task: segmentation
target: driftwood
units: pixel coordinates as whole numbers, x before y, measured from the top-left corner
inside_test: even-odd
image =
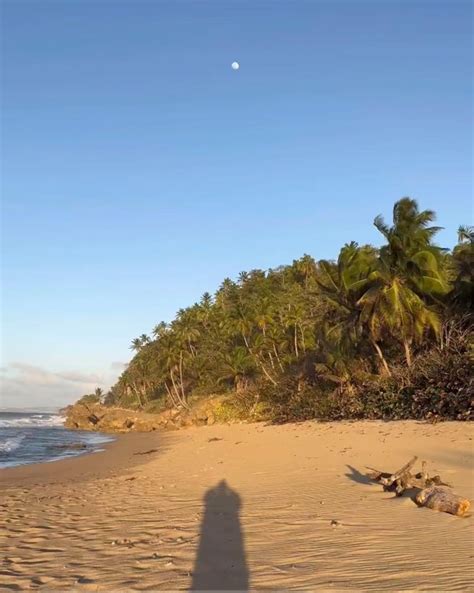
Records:
[[[455,494],[450,490],[451,486],[443,481],[439,475],[429,476],[426,469],[426,462],[422,461],[422,467],[421,472],[415,473],[411,471],[418,458],[415,456],[410,461],[397,471],[392,474],[371,468],[367,468],[370,472],[366,475],[373,480],[382,484],[385,490],[395,492],[397,496],[401,496],[407,489],[415,489],[418,491],[414,500],[420,506],[425,506],[432,509],[449,513],[460,516],[465,514],[470,507],[470,501]]]
[[[418,505],[426,507],[435,510],[448,513],[459,516],[464,516],[470,507],[470,501],[454,493],[448,488],[444,486],[432,486],[422,490],[416,495],[415,500]]]
[[[372,479],[379,482],[384,486],[384,490],[395,491],[397,496],[401,496],[406,489],[415,488],[423,489],[435,485],[441,485],[448,486],[450,485],[442,481],[441,477],[437,475],[430,477],[426,470],[426,462],[422,461],[422,471],[412,475],[411,471],[418,458],[415,455],[409,462],[393,474],[370,468],[366,468],[371,471],[366,475]]]

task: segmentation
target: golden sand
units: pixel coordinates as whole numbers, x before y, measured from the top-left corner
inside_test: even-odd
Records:
[[[309,423],[267,427],[258,424],[194,428],[177,432],[123,435],[102,453],[51,463],[0,471],[0,590],[54,589],[83,591],[199,589],[290,589],[380,591],[386,590],[467,591],[474,587],[473,517],[461,518],[417,507],[408,495],[397,499],[364,477],[365,465],[394,471],[414,455],[427,461],[430,473],[437,473],[455,486],[457,493],[474,498],[473,426],[466,423],[427,424],[414,422]]]

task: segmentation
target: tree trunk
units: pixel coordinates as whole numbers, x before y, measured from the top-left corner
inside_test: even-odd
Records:
[[[133,383],[132,389],[135,394],[136,397],[140,408],[144,407],[143,406],[138,388]]]
[[[300,331],[301,335],[302,343],[303,352],[306,353],[305,340],[303,327],[300,324]]]
[[[383,353],[380,347],[376,342],[375,340],[371,340],[372,344],[377,353],[388,376],[391,376],[391,372],[387,363],[383,355]]]
[[[275,371],[275,365],[273,359],[273,357],[270,351],[268,351],[268,357],[273,371],[274,369]]]
[[[405,340],[404,343],[405,356],[408,368],[409,367],[410,368],[412,364],[411,351],[410,345],[409,341]]]
[[[183,373],[183,354],[181,350],[180,352],[180,357],[179,368],[180,378],[181,390],[183,402],[186,402],[186,398],[184,390]]]
[[[249,343],[245,335],[245,334],[242,333],[243,338],[246,346],[249,352],[253,357],[257,364],[260,366],[264,373],[266,377],[270,380],[272,384],[276,386],[277,382],[271,376],[268,372],[263,363],[259,358],[253,351],[251,348]]]
[[[271,382],[275,387],[277,384],[277,383],[269,373],[262,362],[257,358],[259,357],[255,357],[257,361],[262,369],[265,375]]]
[[[276,347],[275,342],[273,342],[273,348],[277,361],[282,372],[284,372],[284,368],[281,362],[281,360]]]
[[[170,400],[173,407],[176,408],[178,407],[178,404],[168,385],[166,381],[165,380],[164,384],[168,394]]]
[[[173,368],[171,368],[170,371],[170,376],[172,383],[175,395],[179,403],[184,406],[184,402],[183,402],[178,389],[176,383],[174,376]]]
[[[248,378],[242,375],[237,375],[234,380],[235,390],[237,394],[240,394],[246,391],[248,387],[249,383]]]

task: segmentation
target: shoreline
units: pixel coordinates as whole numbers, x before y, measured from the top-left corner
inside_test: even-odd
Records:
[[[0,488],[13,488],[18,485],[28,486],[34,483],[46,483],[66,481],[86,481],[103,477],[111,473],[124,472],[131,470],[136,466],[146,462],[146,456],[139,455],[144,448],[162,450],[166,439],[163,430],[145,433],[108,434],[112,440],[100,444],[100,450],[85,452],[72,457],[15,466],[0,469]]]
[[[106,451],[54,462],[5,469],[1,472],[0,541],[4,562],[0,577],[0,588],[19,590],[72,590],[78,591],[228,589],[284,589],[334,591],[468,590],[474,586],[471,545],[473,517],[462,518],[417,507],[409,496],[395,497],[365,477],[365,465],[394,472],[414,454],[428,462],[428,469],[453,484],[456,493],[474,499],[474,425],[461,422],[430,424],[414,421],[382,422],[378,421],[344,422],[332,423],[309,422],[271,426],[260,424],[215,425],[170,432],[129,433],[106,445]]]

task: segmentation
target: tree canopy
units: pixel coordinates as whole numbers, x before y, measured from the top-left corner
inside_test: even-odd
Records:
[[[378,215],[373,222],[385,241],[380,248],[350,242],[343,246],[336,261],[316,260],[307,254],[287,265],[275,269],[242,271],[237,280],[226,278],[213,295],[205,293],[199,302],[179,311],[170,323],[162,321],[155,325],[150,337],[145,333],[131,341],[134,357],[105,398],[106,403],[144,407],[154,402],[162,406],[187,408],[191,399],[218,393],[241,394],[249,391],[258,392],[268,387],[277,388],[290,378],[299,390],[309,385],[350,395],[355,383],[371,378],[390,377],[394,365],[412,366],[414,355],[438,342],[442,325],[448,318],[470,315],[473,293],[474,235],[471,227],[459,227],[459,243],[452,252],[437,246],[435,239],[440,227],[433,225],[435,214],[432,210],[420,210],[416,200],[405,198],[395,203],[391,225]]]

